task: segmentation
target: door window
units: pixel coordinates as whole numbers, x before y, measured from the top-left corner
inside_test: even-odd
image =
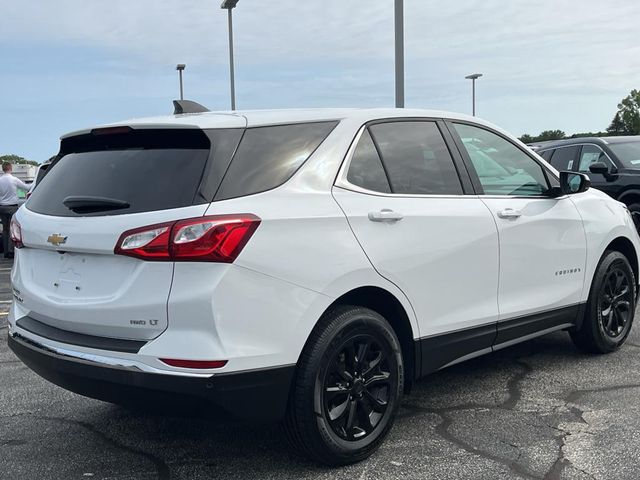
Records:
[[[485,194],[492,195],[539,196],[548,191],[549,187],[546,176],[540,164],[509,141],[487,130],[470,125],[454,123],[454,127],[459,135],[477,174]]]
[[[563,147],[556,149],[550,161],[551,165],[559,171],[573,170],[575,160],[578,154],[580,146],[571,146],[569,147]]]
[[[388,176],[392,193],[403,194],[421,194],[458,195],[463,193],[459,177],[452,158],[436,123],[423,121],[411,122],[402,121],[374,125],[370,127],[371,136],[381,156],[382,162]]]
[[[580,157],[579,168],[579,172],[590,173],[589,166],[594,163],[599,162],[605,163],[609,167],[612,165],[611,162],[607,156],[598,146],[594,145],[583,145]]]
[[[367,128],[361,137],[351,160],[347,176],[347,180],[353,185],[372,191],[386,193],[391,193],[390,186],[379,156]]]

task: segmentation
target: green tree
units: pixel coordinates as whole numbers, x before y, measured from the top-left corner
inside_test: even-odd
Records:
[[[566,138],[565,132],[558,130],[545,130],[536,136],[532,136],[528,134],[525,134],[520,137],[520,140],[524,143],[533,143]]]
[[[627,135],[628,133],[625,125],[621,117],[619,112],[616,113],[611,123],[607,129],[607,133],[612,136],[621,135]]]
[[[640,135],[640,91],[635,89],[618,104],[618,111],[612,122],[612,127],[617,117],[622,125],[624,126],[624,134],[631,135]],[[616,127],[622,130],[618,124]]]
[[[542,132],[541,132],[536,141],[545,141],[562,139],[566,137],[565,132],[564,132],[560,130],[546,130]]]
[[[0,155],[0,163],[8,162],[14,164],[22,164],[39,165],[39,163],[31,160],[28,160],[20,156],[13,154],[8,154],[4,155]]]

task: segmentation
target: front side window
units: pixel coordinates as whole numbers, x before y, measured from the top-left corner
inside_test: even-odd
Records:
[[[461,139],[476,172],[485,194],[494,195],[539,196],[548,191],[549,187],[547,179],[541,166],[533,159],[515,145],[494,133],[481,128],[464,124],[454,123],[454,127]]]
[[[579,169],[580,172],[586,173],[590,172],[589,168],[591,164],[600,162],[605,164],[610,167],[611,163],[607,156],[598,146],[594,145],[584,145],[580,156]]]
[[[389,179],[392,193],[401,194],[415,194],[458,195],[463,193],[460,181],[452,158],[436,123],[427,121],[402,121],[387,123],[375,124],[370,127],[371,136],[381,156],[382,162]]]
[[[640,168],[640,141],[635,141],[620,143],[613,143],[609,144],[609,147],[626,168],[635,169]]]

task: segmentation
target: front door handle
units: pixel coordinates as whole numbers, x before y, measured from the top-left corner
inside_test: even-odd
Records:
[[[522,212],[518,210],[515,210],[510,208],[506,208],[502,210],[497,212],[497,214],[499,218],[508,219],[515,219],[519,218],[522,214]]]
[[[403,215],[402,214],[389,209],[383,209],[379,211],[369,212],[368,215],[369,220],[376,222],[395,222],[399,221],[403,219]]]

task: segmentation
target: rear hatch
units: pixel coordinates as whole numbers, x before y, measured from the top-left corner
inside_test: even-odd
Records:
[[[18,253],[12,278],[16,300],[16,320],[25,315],[47,326],[74,333],[122,339],[147,340],[155,338],[167,328],[167,304],[172,282],[174,263],[143,260],[114,254],[114,248],[123,232],[143,226],[203,215],[215,191],[217,178],[224,172],[224,161],[214,167],[211,160],[215,149],[211,148],[215,135],[198,129],[132,129],[127,126],[97,130],[63,140],[60,153],[26,204],[15,216],[21,227],[24,247]],[[216,152],[221,156],[229,156],[240,137],[242,129],[226,129],[223,146],[228,152]]]

